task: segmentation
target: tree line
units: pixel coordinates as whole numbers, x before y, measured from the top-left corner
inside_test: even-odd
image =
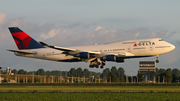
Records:
[[[92,76],[94,76],[96,78],[106,78],[107,80],[107,82],[109,82],[111,78],[111,82],[124,82],[126,81],[126,77],[124,68],[120,67],[118,69],[114,66],[110,69],[108,68],[104,69],[102,73],[98,72],[89,71],[88,69],[83,69],[80,67],[76,69],[77,68],[72,68],[68,71],[60,71],[58,70],[46,71],[43,69],[42,68],[37,70],[38,71],[29,71],[29,72],[23,69],[18,70],[14,69],[13,68],[12,73],[16,74],[29,75],[34,75],[53,76],[57,76],[78,77],[84,77],[88,78]],[[158,81],[158,77],[160,77],[160,82],[162,82],[164,76],[164,81],[167,82],[174,82],[178,79],[180,79],[180,70],[176,68],[174,69],[169,68],[167,69],[159,68],[161,69],[156,68],[156,73],[149,75],[151,80],[153,80],[153,76],[155,76],[157,83]],[[139,82],[144,81],[144,79],[143,75],[138,73],[137,76],[133,76],[133,80],[136,79],[137,79],[136,77],[138,76],[138,80]],[[128,77],[129,82],[131,79],[131,77]]]
[[[164,81],[170,83],[170,82],[174,82],[178,79],[180,79],[180,70],[176,68],[172,70],[171,68],[166,69],[166,70],[162,68],[158,69],[157,67],[156,70],[156,80],[157,82],[159,76],[160,78],[160,82],[162,82],[164,76]]]

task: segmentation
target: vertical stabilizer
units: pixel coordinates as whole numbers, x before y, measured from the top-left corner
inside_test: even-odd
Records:
[[[20,49],[31,49],[44,48],[42,45],[32,38],[27,34],[17,27],[9,27],[9,29],[16,44],[19,50]]]

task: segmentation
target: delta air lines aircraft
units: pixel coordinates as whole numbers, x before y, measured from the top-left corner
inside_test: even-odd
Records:
[[[90,62],[89,68],[94,68],[92,67],[100,68],[98,67],[103,68],[105,65],[106,61],[111,61],[119,63],[121,63],[125,62],[125,59],[134,58],[138,58],[156,56],[157,60],[156,61],[157,64],[159,62],[158,57],[163,54],[167,53],[175,49],[175,46],[165,41],[164,41],[160,38],[144,39],[136,40],[132,40],[117,42],[108,44],[100,45],[81,46],[71,47],[61,47],[57,46],[49,45],[43,42],[38,42],[32,38],[20,29],[17,27],[9,27],[9,29],[16,44],[19,50],[7,50],[13,52],[14,52],[16,56],[20,56],[24,57],[35,58],[39,59],[56,61],[61,62],[78,62],[82,61],[86,62]]]

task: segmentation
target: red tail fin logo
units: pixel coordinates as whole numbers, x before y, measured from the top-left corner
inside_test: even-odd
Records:
[[[10,27],[9,29],[16,44],[19,50],[20,49],[32,49],[41,48],[45,48],[36,41],[20,29],[17,27]]]

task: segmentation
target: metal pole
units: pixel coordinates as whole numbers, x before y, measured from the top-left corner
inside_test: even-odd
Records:
[[[40,83],[42,83],[42,77],[40,77]]]
[[[46,73],[45,71],[44,82],[45,84],[46,82]]]
[[[131,83],[133,83],[133,76],[131,74]]]
[[[33,72],[32,83],[34,83],[34,70]]]
[[[21,83],[19,82],[20,80],[20,76],[18,76],[18,83]]]
[[[111,75],[110,77],[110,81],[109,81],[111,84]]]
[[[38,84],[39,82],[39,68],[38,70]]]
[[[66,73],[65,82],[67,82],[67,71]]]
[[[99,84],[100,82],[100,74],[99,76]]]
[[[158,76],[158,83],[160,83],[160,76]]]
[[[84,77],[84,84],[85,82],[85,75]]]
[[[60,71],[60,83],[62,83],[61,80],[62,79],[61,76],[61,68]]]
[[[131,70],[131,83],[133,83],[133,79],[132,72]]]
[[[0,85],[1,83],[1,66],[0,68]]]
[[[28,83],[28,79],[26,75],[26,83]]]
[[[71,81],[73,84],[73,75],[72,77],[72,81]]]
[[[92,71],[91,73],[91,84],[92,82]]]
[[[105,78],[106,81],[104,82],[107,83],[107,75]]]
[[[17,75],[15,73],[15,80],[17,84]]]
[[[137,77],[137,84],[138,82],[138,75]]]
[[[84,72],[84,84],[85,82],[85,70]]]
[[[126,83],[128,83],[128,76],[126,74]]]
[[[79,76],[78,78],[78,84],[79,82]]]
[[[163,82],[164,84],[165,77],[164,75],[163,78]]]
[[[23,75],[23,83],[25,83],[25,77]]]
[[[51,83],[53,83],[53,77],[52,75],[52,79]]]

